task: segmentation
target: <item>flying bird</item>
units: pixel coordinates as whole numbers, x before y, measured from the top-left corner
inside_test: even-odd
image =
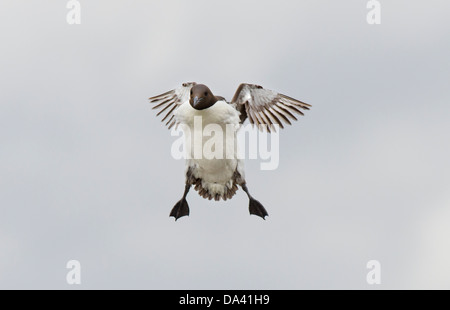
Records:
[[[202,150],[207,141],[195,139],[195,132],[199,127],[194,125],[196,119],[201,119],[201,131],[209,124],[216,124],[225,129],[232,128],[232,135],[223,135],[224,145],[235,145],[237,131],[247,118],[251,124],[258,126],[260,130],[265,130],[269,132],[277,127],[284,128],[284,124],[291,124],[291,120],[297,120],[294,114],[304,115],[302,110],[308,110],[311,105],[255,84],[240,84],[231,101],[227,102],[224,97],[214,95],[206,85],[190,82],[157,96],[149,98],[150,102],[156,104],[152,109],[159,109],[157,116],[163,114],[162,122],[170,129],[174,126],[183,125],[187,151],[191,155],[186,160],[186,179],[183,197],[175,205],[169,214],[176,220],[181,217],[189,215],[189,206],[186,199],[191,186],[205,199],[225,200],[230,199],[235,195],[239,185],[244,190],[249,199],[249,213],[264,218],[269,215],[263,205],[250,194],[245,179],[243,159],[237,158],[237,147],[227,148],[221,158],[207,158],[207,156],[195,157],[193,153],[196,147]]]

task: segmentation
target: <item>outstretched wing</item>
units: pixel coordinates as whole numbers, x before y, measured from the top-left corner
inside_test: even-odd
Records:
[[[192,87],[197,84],[194,82],[187,83],[183,83],[180,87],[157,96],[149,98],[150,102],[157,104],[152,108],[161,110],[157,113],[157,117],[163,113],[165,114],[161,121],[163,122],[167,120],[166,125],[170,129],[176,124],[176,120],[174,118],[174,112],[180,105],[189,100],[190,96],[190,91]]]
[[[265,128],[270,132],[270,128],[274,129],[273,125],[276,124],[283,128],[284,123],[291,125],[290,119],[293,120],[297,120],[294,114],[304,115],[301,110],[308,110],[311,105],[271,90],[265,89],[261,86],[252,84],[247,84],[243,83],[238,88],[232,100],[231,104],[235,104],[238,111],[241,112],[240,120],[242,124],[248,116],[250,123],[263,126],[258,126],[261,130]]]

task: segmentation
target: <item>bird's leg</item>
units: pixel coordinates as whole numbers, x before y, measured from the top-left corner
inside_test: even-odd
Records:
[[[192,184],[186,184],[184,193],[182,199],[177,202],[173,208],[170,213],[170,217],[171,216],[175,217],[175,221],[179,218],[183,216],[188,216],[189,214],[189,208],[188,204],[186,200],[186,197],[190,189],[191,185]]]
[[[245,183],[243,184],[241,184],[242,189],[247,193],[249,200],[249,210],[250,214],[253,214],[261,217],[264,219],[266,218],[264,217],[269,215],[268,214],[262,204],[251,196]]]

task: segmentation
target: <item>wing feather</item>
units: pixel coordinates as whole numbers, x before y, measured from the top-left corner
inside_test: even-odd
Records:
[[[283,122],[291,125],[291,121],[288,119],[297,120],[294,114],[305,115],[301,110],[309,110],[311,105],[288,96],[266,89],[259,85],[242,83],[238,88],[230,104],[235,104],[237,108],[241,113],[241,123],[245,122],[245,118],[249,118],[250,123],[257,125],[261,124],[265,126],[260,126],[258,127],[267,129],[270,133],[270,128],[275,129],[275,124],[284,129]]]
[[[274,109],[271,106],[267,111],[268,115],[269,113],[271,117],[275,122],[277,124],[283,129],[284,128],[283,124],[274,113],[276,113],[276,112],[272,110]]]
[[[151,109],[160,109],[156,115],[157,117],[165,112],[165,114],[160,122],[164,122],[167,118],[168,120],[165,125],[170,129],[176,124],[176,120],[174,117],[174,113],[179,106],[189,100],[191,88],[197,84],[194,82],[187,82],[189,83],[184,83],[178,88],[171,90],[159,95],[149,98],[150,102],[157,104]]]

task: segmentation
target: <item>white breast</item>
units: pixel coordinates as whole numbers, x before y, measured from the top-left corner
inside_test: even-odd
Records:
[[[184,129],[186,142],[185,144],[188,157],[186,161],[186,169],[191,168],[193,172],[194,177],[202,180],[202,187],[212,195],[218,194],[222,196],[226,190],[233,188],[233,176],[236,168],[244,179],[243,160],[237,159],[237,150],[236,133],[239,128],[239,112],[230,105],[224,101],[218,101],[210,108],[203,110],[196,110],[187,102],[181,105],[176,111],[175,116],[179,123],[186,125]],[[220,153],[220,148],[219,144],[223,145]]]

